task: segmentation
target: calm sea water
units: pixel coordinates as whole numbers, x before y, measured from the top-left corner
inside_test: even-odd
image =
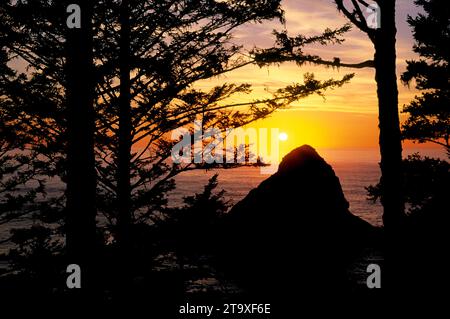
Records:
[[[379,203],[373,203],[367,200],[367,194],[365,187],[377,183],[380,177],[379,160],[379,154],[377,149],[340,150],[324,149],[318,149],[319,154],[332,166],[340,180],[345,196],[350,204],[350,211],[354,214],[377,226],[382,225],[382,209]],[[259,185],[268,175],[261,174],[259,168],[247,167],[229,170],[193,171],[183,173],[175,178],[177,188],[169,195],[170,205],[177,206],[181,204],[184,197],[202,191],[203,187],[214,174],[219,174],[219,189],[226,189],[226,198],[236,203],[247,195],[249,191]],[[416,152],[428,156],[445,158],[445,154],[439,149],[409,149],[404,152],[405,156]],[[32,222],[28,220],[24,220],[5,225],[0,225],[0,241],[8,236],[11,227],[23,227]],[[51,185],[49,193],[61,191],[61,185],[55,183]],[[5,252],[8,247],[8,244],[0,244],[0,253]]]
[[[382,224],[381,216],[382,214],[382,209],[379,203],[374,203],[367,200],[367,194],[365,187],[372,184],[376,184],[380,177],[380,170],[378,164],[379,160],[375,149],[352,151],[342,150],[325,150],[318,150],[319,154],[332,166],[341,183],[345,196],[349,202],[351,212],[374,225],[379,226]],[[170,195],[171,202],[175,205],[179,205],[182,201],[182,197],[194,192],[200,192],[202,188],[214,174],[218,174],[219,187],[217,188],[226,190],[226,198],[235,203],[245,197],[249,191],[257,186],[270,175],[262,175],[259,168],[247,167],[237,169],[227,170],[222,169],[209,171],[191,171],[183,173],[176,177],[177,189]]]
[[[373,225],[378,226],[382,226],[382,208],[380,204],[367,200],[367,192],[365,187],[376,184],[380,180],[379,155],[379,150],[375,148],[368,149],[317,149],[318,152],[333,168],[340,181],[344,194],[350,205],[350,211],[354,214],[364,219]],[[209,179],[215,174],[219,174],[219,189],[226,189],[226,198],[235,203],[245,197],[249,191],[259,185],[269,175],[262,175],[259,168],[254,168],[246,167],[230,170],[192,171],[183,173],[176,177],[177,188],[171,195],[171,202],[175,205],[179,205],[182,201],[183,196],[196,192],[200,192]],[[404,150],[404,157],[417,152],[424,156],[445,158],[445,153],[440,149],[418,148]]]

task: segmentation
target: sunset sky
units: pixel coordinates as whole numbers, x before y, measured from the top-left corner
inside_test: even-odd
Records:
[[[297,82],[302,82],[304,72],[314,72],[317,78],[323,80],[330,78],[340,79],[345,73],[356,73],[355,78],[346,86],[326,93],[326,100],[319,96],[310,97],[292,104],[291,109],[279,111],[270,118],[256,123],[256,127],[275,127],[288,134],[289,139],[281,144],[283,154],[297,146],[307,143],[320,148],[353,148],[374,147],[378,146],[378,130],[376,86],[373,69],[356,70],[342,68],[336,71],[331,68],[308,66],[300,68],[293,63],[286,63],[279,67],[275,66],[262,68],[255,66],[248,66],[215,79],[198,83],[197,87],[207,89],[222,82],[251,83],[254,90],[251,96],[241,97],[239,102],[267,96],[267,90],[274,91],[278,88]],[[306,35],[318,35],[327,27],[336,28],[348,23],[346,18],[338,12],[332,0],[301,1],[297,0],[283,0],[283,6],[286,16],[286,27],[290,35],[294,36],[299,33]],[[346,36],[346,41],[341,45],[316,48],[307,51],[328,59],[338,57],[344,62],[361,62],[373,58],[374,51],[372,44],[366,36],[355,27]],[[411,0],[399,0],[397,4],[397,21],[398,35],[397,42],[398,68],[397,77],[405,70],[406,60],[417,57],[412,51],[413,41],[411,30],[406,22],[407,14],[414,16],[419,12]],[[271,33],[274,29],[281,30],[285,27],[277,21],[244,26],[236,32],[234,41],[250,49],[254,47],[271,47],[274,39]],[[417,92],[412,88],[406,87],[399,82],[399,105],[400,109],[412,99]],[[405,143],[405,148],[410,147],[413,143]]]

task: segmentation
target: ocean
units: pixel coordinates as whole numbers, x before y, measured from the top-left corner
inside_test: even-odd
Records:
[[[380,177],[379,161],[379,157],[376,149],[347,150],[317,149],[318,153],[332,166],[339,179],[346,198],[350,204],[350,211],[363,219],[376,226],[382,226],[382,208],[380,204],[367,200],[367,193],[365,187],[378,182]],[[232,203],[236,203],[247,195],[249,191],[257,186],[270,175],[262,175],[258,167],[243,167],[235,169],[221,169],[206,171],[189,171],[181,174],[175,178],[177,188],[170,196],[171,202],[175,205],[179,205],[186,194],[190,194],[201,191],[203,187],[214,174],[218,174],[219,190],[223,189],[226,191],[225,198],[232,201]]]
[[[380,159],[379,150],[375,148],[347,149],[322,149],[318,148],[317,152],[331,165],[340,181],[345,196],[350,205],[350,211],[354,214],[375,226],[382,226],[382,207],[380,203],[367,200],[366,186],[378,184],[381,174],[379,165]],[[207,171],[191,171],[183,173],[176,177],[177,189],[170,195],[171,202],[176,205],[182,204],[182,198],[188,194],[201,191],[203,187],[214,174],[218,174],[219,188],[226,191],[225,198],[236,203],[247,195],[249,191],[259,185],[269,175],[262,175],[259,168],[247,167],[227,170],[222,169]],[[409,148],[404,150],[404,157],[416,153],[426,156],[445,159],[445,153],[442,149],[420,148]]]
[[[380,177],[379,158],[379,152],[377,148],[369,149],[317,149],[318,153],[332,166],[340,181],[344,194],[350,205],[350,211],[375,226],[382,226],[382,208],[380,204],[367,200],[367,192],[365,187],[378,183]],[[200,192],[214,174],[218,174],[219,185],[217,189],[226,191],[225,198],[235,204],[247,195],[249,191],[257,186],[270,175],[262,175],[258,167],[243,167],[235,169],[221,169],[205,171],[201,170],[184,172],[175,178],[177,188],[169,194],[170,206],[176,206],[181,205],[184,197]],[[445,158],[445,153],[440,149],[417,148],[404,150],[404,156],[417,152],[425,156]],[[0,242],[7,237],[11,228],[25,226],[31,222],[27,220],[22,220],[6,225],[0,225]],[[49,193],[61,191],[61,185],[53,184]],[[9,246],[6,242],[0,245],[0,254],[6,252]]]

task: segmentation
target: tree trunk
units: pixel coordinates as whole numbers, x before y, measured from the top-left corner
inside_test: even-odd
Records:
[[[379,140],[381,156],[381,173],[382,171],[381,184],[382,190],[381,199],[384,209],[383,218],[384,226],[388,229],[396,229],[402,222],[404,215],[404,211],[402,161],[402,150],[398,106],[398,92],[396,72],[396,36],[395,13],[395,1],[380,1],[381,17],[381,28],[377,30],[374,40],[375,50],[375,61],[377,90],[379,106],[379,125],[380,133]]]
[[[81,28],[68,29],[66,46],[67,52],[67,83],[66,92],[67,96],[68,140],[67,161],[68,159],[67,189],[66,243],[69,263],[80,265],[82,272],[82,289],[91,285],[90,281],[93,263],[94,251],[96,244],[96,209],[95,205],[96,181],[94,146],[94,133],[95,127],[94,106],[95,83],[93,79],[93,60],[91,20],[92,14],[92,4],[90,0],[79,0],[79,4],[81,8]]]
[[[120,9],[120,23],[121,27],[120,34],[120,51],[119,55],[120,73],[120,90],[119,113],[119,132],[118,177],[118,196],[119,204],[118,221],[118,236],[119,244],[125,251],[129,249],[130,239],[131,211],[131,193],[130,168],[132,139],[131,134],[131,94],[130,61],[130,19],[129,4],[127,0],[123,0]]]

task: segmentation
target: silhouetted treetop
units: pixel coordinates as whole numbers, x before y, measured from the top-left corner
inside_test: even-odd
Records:
[[[425,91],[402,110],[410,116],[403,126],[403,137],[407,139],[416,140],[420,142],[432,142],[442,146],[450,153],[449,139],[450,135],[450,57],[450,50],[448,45],[442,45],[450,42],[450,10],[447,1],[431,0],[416,0],[415,4],[422,7],[424,12],[415,17],[408,16],[408,22],[413,29],[413,34],[416,41],[413,50],[420,55],[420,59],[407,61],[407,70],[402,75],[402,81],[407,84],[414,80],[417,89]]]

